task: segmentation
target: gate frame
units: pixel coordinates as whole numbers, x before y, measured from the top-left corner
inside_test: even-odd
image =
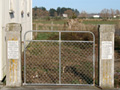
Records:
[[[94,33],[90,31],[59,31],[45,30],[30,30],[26,32],[25,31],[24,38],[24,81],[23,85],[31,86],[32,85],[39,85],[40,86],[44,85],[55,86],[53,85],[61,86],[59,85],[66,86],[79,86],[77,85],[81,86],[79,85],[84,86],[95,86],[95,37]],[[46,42],[49,41],[54,42],[58,42],[59,44],[59,84],[47,84],[33,83],[26,83],[26,54],[25,56],[26,49],[25,51],[26,47],[26,42],[30,42],[31,41],[42,41]],[[65,41],[70,42],[68,41],[73,42],[93,42],[93,84],[61,84],[61,63],[60,65],[61,61],[61,42],[67,42]],[[65,33],[65,32],[68,33],[88,33],[92,35],[93,39],[92,41],[75,41],[65,40],[61,40],[61,34],[62,32]],[[54,32],[59,33],[59,40],[26,40],[26,35],[29,33],[36,33],[34,32],[38,33],[41,32],[45,33],[49,32],[53,33]]]

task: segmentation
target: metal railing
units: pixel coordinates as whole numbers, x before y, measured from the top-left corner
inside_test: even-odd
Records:
[[[24,38],[24,85],[94,85],[95,83],[95,37],[93,33],[88,31],[47,31],[37,30],[33,30],[25,33]],[[30,33],[58,33],[58,40],[53,40],[55,39],[49,40],[26,40],[27,34]],[[62,36],[63,34],[65,35],[68,33],[82,33],[91,34],[92,36],[92,40],[63,40]]]

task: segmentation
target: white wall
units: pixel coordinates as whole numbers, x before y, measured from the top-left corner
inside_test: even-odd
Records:
[[[31,26],[32,22],[32,8],[31,10],[32,6],[32,0],[13,0],[14,2],[13,9],[15,13],[14,14],[14,18],[11,18],[11,16],[13,16],[8,13],[9,11],[8,7],[9,9],[9,5],[6,4],[10,4],[8,2],[8,0],[3,0],[4,2],[4,7],[2,7],[6,9],[2,12],[4,13],[3,16],[5,16],[3,22],[3,26],[5,27],[7,23],[21,23],[22,25],[23,30],[21,31],[23,32],[22,36],[23,38],[24,33],[29,30],[32,30],[32,26],[31,28],[32,24]],[[29,5],[30,4],[29,6],[31,7],[30,10],[30,16],[27,15],[28,12],[27,7],[28,3],[27,5],[27,1],[30,1]],[[24,11],[23,18],[21,14],[21,13],[22,9]],[[24,5],[22,5],[22,1],[24,1]]]
[[[9,1],[7,0],[0,0],[0,80],[4,77],[2,76],[6,74],[6,43],[5,39],[6,33],[4,28],[5,28],[8,23],[20,23],[22,26],[22,39],[23,41],[24,34],[26,31],[31,30],[32,30],[32,0],[23,0],[24,2],[24,7],[22,7],[22,0],[12,0],[14,1],[13,6],[13,8],[14,14],[10,14],[9,11],[10,11],[9,6],[10,8]],[[27,8],[27,4],[28,6],[27,2],[30,1],[29,5],[30,9],[28,10]],[[21,12],[23,10],[24,12],[23,17],[21,13]],[[30,34],[28,38],[31,39],[31,35]],[[27,14],[28,12],[29,11],[30,15],[28,16]],[[3,30],[2,28],[3,26]]]
[[[0,0],[0,81],[1,81],[3,76],[2,69],[2,0]]]

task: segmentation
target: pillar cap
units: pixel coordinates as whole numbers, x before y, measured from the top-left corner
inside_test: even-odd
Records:
[[[6,26],[6,32],[19,32],[23,29],[20,28],[22,28],[21,24],[17,23],[8,23]]]
[[[115,32],[115,25],[107,24],[103,24],[99,25],[99,32]]]

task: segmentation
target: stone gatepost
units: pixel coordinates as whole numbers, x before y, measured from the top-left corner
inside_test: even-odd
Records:
[[[7,59],[6,63],[7,67],[6,78],[7,76],[6,81],[6,86],[14,87],[19,86],[21,86],[22,81],[21,80],[21,33],[22,29],[20,24],[12,23],[8,24],[7,23],[6,30],[6,34],[7,50]]]
[[[105,88],[114,88],[114,37],[115,29],[114,25],[100,25],[99,30],[99,83],[100,87]]]

